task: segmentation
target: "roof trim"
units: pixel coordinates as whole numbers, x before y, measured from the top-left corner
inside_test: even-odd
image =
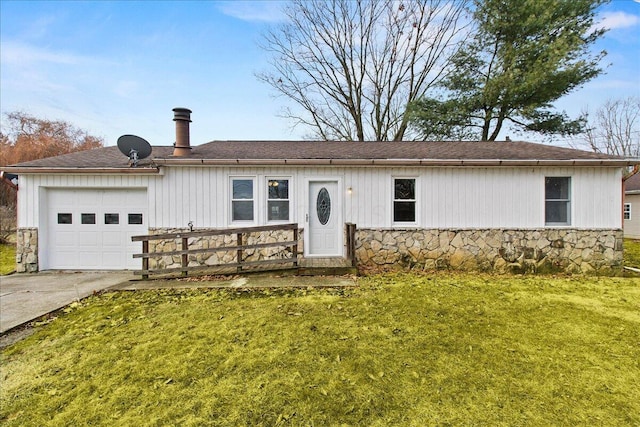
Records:
[[[606,166],[617,167],[630,166],[638,163],[637,159],[578,159],[556,160],[521,159],[214,159],[192,158],[154,158],[154,164],[164,166],[209,166],[218,165],[222,166],[237,165],[291,165],[295,166],[316,165],[357,166]]]
[[[1,168],[6,172],[17,174],[53,174],[57,173],[74,174],[139,174],[143,175],[152,174],[159,174],[160,172],[158,168],[154,167],[134,168],[136,167],[120,168],[87,168],[49,167],[31,167],[7,166]]]

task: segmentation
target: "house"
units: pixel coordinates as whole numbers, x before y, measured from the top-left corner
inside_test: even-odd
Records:
[[[589,152],[525,142],[393,142],[215,141],[192,147],[189,139],[190,109],[175,108],[176,140],[175,147],[159,146],[135,165],[114,146],[23,163],[3,169],[19,175],[17,268],[20,272],[53,269],[140,269],[140,261],[131,255],[141,251],[139,242],[133,243],[130,236],[181,230],[255,226],[269,224],[298,223],[302,257],[345,257],[345,223],[356,224],[356,259],[361,267],[386,268],[397,266],[426,269],[443,268],[490,271],[543,272],[553,271],[609,273],[619,271],[622,263],[622,172],[633,160]],[[157,263],[171,264],[171,256]]]
[[[640,173],[637,173],[625,181],[624,185],[625,197],[624,195],[623,216],[624,236],[628,238],[640,239]]]

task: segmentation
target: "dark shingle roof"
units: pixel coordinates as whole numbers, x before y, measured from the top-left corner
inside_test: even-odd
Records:
[[[629,159],[590,152],[527,142],[353,142],[331,141],[213,141],[193,148],[190,155],[185,157],[173,157],[173,147],[153,147],[150,158],[141,160],[137,168],[130,168],[130,172],[150,170],[160,165],[183,164],[249,163],[254,164],[284,163],[299,164],[309,161],[328,164],[332,162],[343,164],[382,164],[386,163],[401,164],[475,164],[505,164],[523,162],[547,164],[579,162],[622,165],[634,163]],[[102,170],[129,168],[128,158],[120,153],[117,147],[111,146],[22,163],[2,168],[7,171],[16,173],[65,171]]]
[[[547,145],[524,142],[386,142],[297,141],[215,141],[192,148],[192,157],[207,159],[431,159],[435,160],[456,159],[490,159],[523,160],[616,159],[617,157]]]
[[[637,194],[640,193],[640,172],[639,172],[627,179],[624,184],[625,184],[625,192],[628,193],[633,193]]]
[[[46,158],[21,163],[11,166],[22,168],[81,168],[85,169],[116,168],[129,168],[129,159],[121,153],[117,146],[110,146],[77,152]],[[153,156],[169,156],[173,151],[173,147],[153,147],[151,156],[145,159],[139,161],[138,167],[151,167]]]

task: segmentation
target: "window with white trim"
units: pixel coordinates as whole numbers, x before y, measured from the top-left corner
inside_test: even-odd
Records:
[[[571,177],[545,177],[545,225],[554,226],[571,225]]]
[[[289,179],[279,178],[269,178],[267,181],[267,221],[289,221],[290,217],[289,184]]]
[[[255,179],[252,177],[240,177],[231,179],[231,219],[233,222],[248,221],[254,221],[254,187]]]
[[[394,178],[393,203],[393,223],[416,223],[416,178]]]
[[[625,203],[623,206],[623,216],[624,220],[630,220],[631,218],[631,204],[629,203]]]

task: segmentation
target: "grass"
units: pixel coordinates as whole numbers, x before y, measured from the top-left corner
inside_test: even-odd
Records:
[[[626,266],[640,268],[640,240],[631,239],[627,238],[628,239],[624,239],[624,265]]]
[[[624,426],[640,424],[640,279],[598,278],[505,277],[438,274],[434,276],[401,274],[361,278],[359,288],[344,290],[255,291],[251,292],[187,290],[105,293],[77,303],[29,337],[3,350],[0,371],[0,424],[7,426],[111,425],[253,425],[354,425],[378,426],[469,425],[591,425]]]
[[[6,275],[15,271],[16,267],[16,246],[11,244],[0,244],[0,275]]]

